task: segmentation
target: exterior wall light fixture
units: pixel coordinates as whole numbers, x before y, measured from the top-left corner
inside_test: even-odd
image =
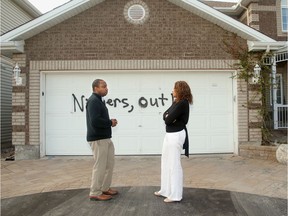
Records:
[[[13,74],[16,85],[22,85],[22,78],[20,76],[21,69],[20,68],[18,65],[18,64],[17,62],[13,70]]]
[[[257,63],[254,68],[254,71],[252,79],[252,83],[254,84],[258,83],[260,76],[261,68]]]

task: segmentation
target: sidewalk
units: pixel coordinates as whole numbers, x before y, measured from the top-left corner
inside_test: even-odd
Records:
[[[189,188],[196,188],[215,189],[254,194],[264,196],[287,199],[287,166],[275,162],[242,158],[238,156],[228,155],[204,155],[200,156],[190,156],[190,158],[183,157],[182,164],[184,171],[184,187]],[[93,166],[92,156],[78,157],[66,157],[47,157],[39,160],[1,161],[1,199],[31,194],[72,189],[87,189],[90,185],[92,164]],[[116,156],[115,168],[113,178],[113,187],[160,186],[160,156]]]

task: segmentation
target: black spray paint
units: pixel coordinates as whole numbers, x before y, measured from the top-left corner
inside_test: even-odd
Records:
[[[153,107],[163,107],[167,104],[164,103],[169,101],[169,99],[163,95],[165,94],[161,92],[161,96],[157,98],[151,98],[142,96],[138,99],[138,103],[139,107],[144,108],[144,109],[150,106]],[[134,105],[130,104],[129,99],[127,98],[121,98],[123,99],[118,98],[110,99],[110,98],[105,101],[106,105],[116,108],[120,108],[127,109],[130,114],[134,109]],[[84,102],[85,100],[85,104],[87,100],[84,95],[80,96],[80,102],[75,95],[76,94],[72,94],[74,108],[73,106],[73,109],[75,113],[77,111],[77,107],[82,112],[84,112]],[[171,104],[173,101],[173,96],[171,93]]]

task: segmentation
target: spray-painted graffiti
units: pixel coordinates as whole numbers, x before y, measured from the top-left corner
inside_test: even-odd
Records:
[[[138,100],[138,104],[140,108],[146,108],[150,106],[153,107],[162,107],[167,106],[165,102],[169,103],[169,98],[165,97],[163,92],[162,94],[161,92],[161,96],[157,98],[148,97],[140,96]],[[106,105],[116,108],[120,108],[127,109],[127,112],[131,113],[134,109],[134,105],[130,103],[128,98],[124,98],[120,99],[121,98],[116,98],[112,99],[110,98],[105,101]],[[73,112],[77,112],[78,108],[81,112],[84,112],[85,104],[88,99],[83,95],[78,99],[75,94],[72,94],[73,106]],[[173,97],[171,93],[171,104],[173,101]]]
[[[87,100],[87,98],[86,100],[84,95],[82,95],[80,100],[81,102],[81,103],[79,102],[75,95],[76,94],[72,94],[74,104],[73,108],[74,107],[73,111],[76,112],[76,104],[77,104],[79,109],[80,109],[81,112],[84,112],[84,98],[86,103]]]
[[[159,107],[159,101],[161,102],[162,106],[165,106],[165,102],[164,102],[165,100],[168,101],[168,98],[165,98],[163,93],[162,92],[161,97],[157,98],[149,98],[149,100],[144,97],[140,97],[138,101],[139,106],[142,108],[146,108],[149,104],[150,101],[150,105],[153,106]]]
[[[122,107],[123,108],[127,108],[125,107],[131,108],[127,111],[130,112],[132,112],[134,108],[134,106],[129,104],[128,102],[128,98],[118,99],[120,98],[116,98],[114,99],[108,99],[106,102],[107,105],[112,106],[116,108],[119,104],[123,104]]]

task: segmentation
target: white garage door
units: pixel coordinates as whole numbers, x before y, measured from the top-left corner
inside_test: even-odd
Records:
[[[109,92],[105,99],[111,118],[118,118],[118,126],[112,129],[116,155],[161,154],[162,143],[165,132],[165,126],[162,119],[162,113],[173,103],[171,94],[175,81],[184,80],[189,83],[194,97],[194,103],[191,107],[188,127],[190,143],[190,153],[225,153],[234,152],[233,127],[233,84],[230,72],[205,72],[201,71],[179,72],[133,72],[112,72],[76,73],[46,73],[45,78],[45,119],[45,139],[46,155],[91,155],[91,151],[86,141],[86,125],[85,104],[92,91],[91,84],[94,79],[99,78],[104,79],[108,85]]]

